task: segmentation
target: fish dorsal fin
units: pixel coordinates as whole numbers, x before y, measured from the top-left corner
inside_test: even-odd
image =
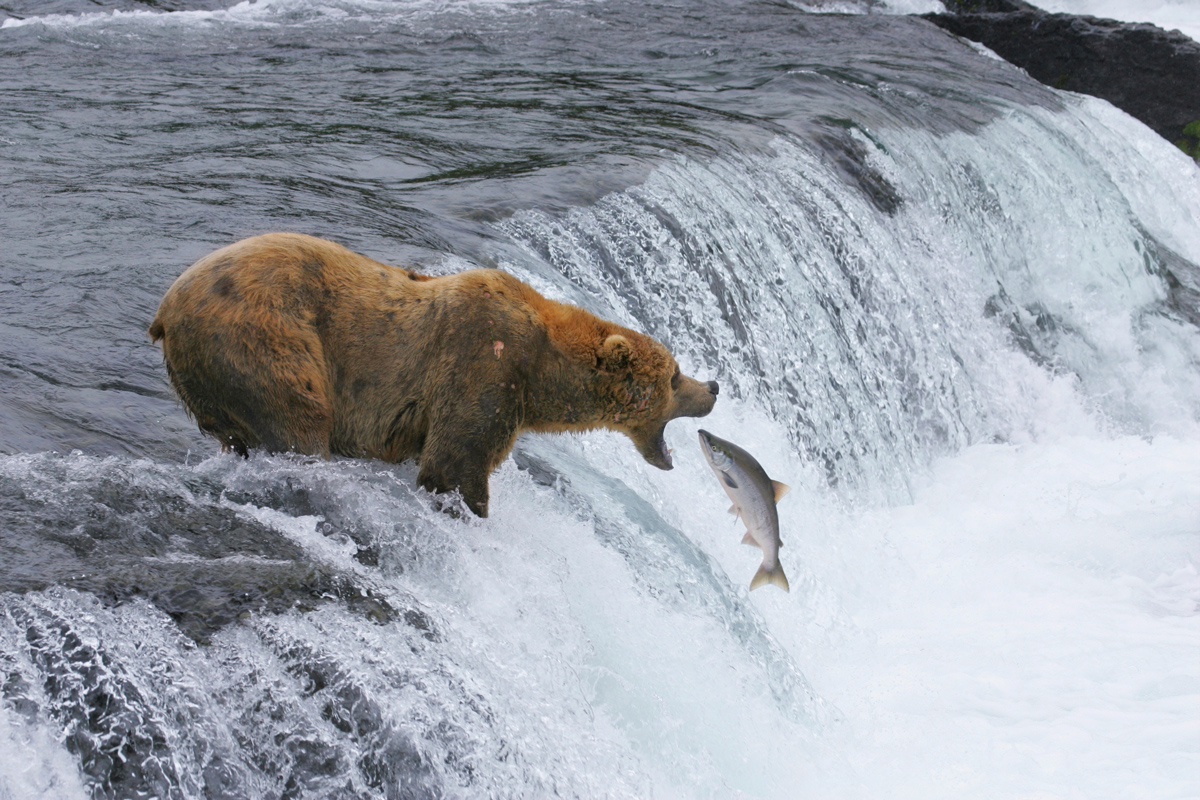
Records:
[[[742,544],[754,546],[759,547],[758,542],[754,539],[748,529],[741,541]]]
[[[771,482],[774,489],[774,499],[776,503],[789,492],[791,487],[780,482],[772,480]]]

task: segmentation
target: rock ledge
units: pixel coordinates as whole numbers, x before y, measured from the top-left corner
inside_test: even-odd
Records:
[[[1102,98],[1139,120],[1196,158],[1200,154],[1200,44],[1177,31],[1167,31],[1147,23],[1128,23],[1092,17],[1044,12],[1018,0],[943,0],[950,13],[922,15],[926,19],[952,33],[983,44],[1045,85]]]

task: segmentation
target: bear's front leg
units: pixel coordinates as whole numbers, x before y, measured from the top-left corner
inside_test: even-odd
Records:
[[[421,457],[421,468],[418,478],[419,485],[432,492],[441,494],[453,491],[459,491],[468,508],[479,517],[487,517],[489,496],[488,483],[489,471],[482,465],[466,463],[463,459],[446,454],[429,454],[423,453]]]
[[[488,517],[489,476],[508,454],[515,442],[517,425],[514,413],[490,397],[485,397],[469,409],[446,409],[433,420],[419,458],[421,467],[418,478],[419,484],[428,490],[439,493],[459,490],[469,509],[480,517]]]

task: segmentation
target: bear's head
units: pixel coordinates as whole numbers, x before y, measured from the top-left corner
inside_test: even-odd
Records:
[[[719,387],[715,381],[704,383],[682,374],[676,361],[664,345],[649,337],[632,331],[624,330],[607,336],[600,342],[596,352],[596,367],[611,416],[602,421],[604,426],[628,435],[647,462],[663,470],[673,469],[673,462],[664,438],[665,424],[678,417],[703,417],[713,409]]]

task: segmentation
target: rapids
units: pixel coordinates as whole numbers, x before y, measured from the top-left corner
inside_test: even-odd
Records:
[[[1105,102],[1046,89],[989,53],[897,12],[930,10],[921,3],[856,3],[287,0],[243,2],[0,2],[0,193],[6,246],[0,256],[0,798],[883,797],[1196,797],[1200,782],[1200,168],[1173,146]],[[676,469],[657,472],[617,435],[526,436],[493,477],[489,519],[450,519],[415,485],[416,465],[222,453],[183,415],[145,330],[164,289],[191,261],[237,238],[279,228],[326,236],[376,258],[438,274],[481,264],[506,269],[544,292],[660,338],[690,374],[723,387],[712,416],[668,425]],[[790,592],[746,589],[757,563],[695,443],[700,425],[743,446],[792,490],[778,507]]]

